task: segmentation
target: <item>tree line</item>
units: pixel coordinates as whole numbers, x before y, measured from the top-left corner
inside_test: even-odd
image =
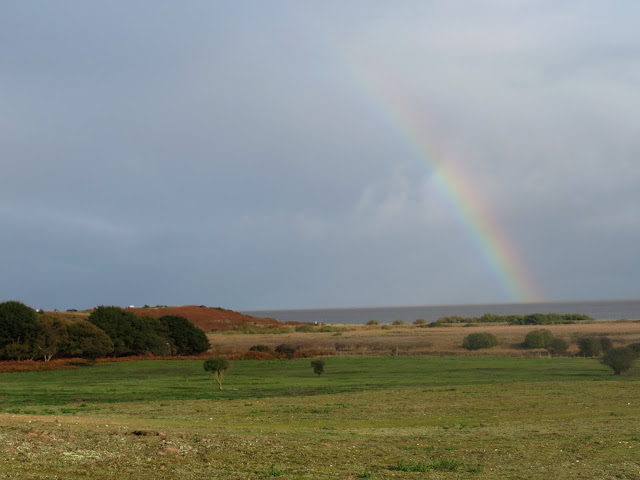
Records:
[[[182,316],[168,315],[158,318],[139,316],[115,306],[100,306],[94,309],[86,320],[77,318],[68,319],[38,311],[18,301],[5,301],[0,304],[0,360],[23,360],[27,359],[48,361],[54,358],[65,358],[80,357],[90,359],[105,357],[118,357],[149,354],[161,356],[180,355],[192,355],[208,351],[210,345],[204,331]]]
[[[569,324],[579,322],[595,321],[592,317],[583,314],[571,313],[567,314],[549,313],[546,314],[536,313],[525,315],[508,315],[486,314],[479,317],[468,317],[454,316],[442,317],[428,326],[433,327],[444,324],[475,323],[506,323],[512,325],[540,325]]]

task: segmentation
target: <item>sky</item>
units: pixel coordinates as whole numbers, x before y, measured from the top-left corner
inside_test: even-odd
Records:
[[[38,309],[88,308],[99,305],[209,305],[239,310],[402,305],[425,305],[639,298],[640,258],[640,3],[634,1],[546,0],[264,1],[17,1],[0,3],[0,300],[18,300]]]

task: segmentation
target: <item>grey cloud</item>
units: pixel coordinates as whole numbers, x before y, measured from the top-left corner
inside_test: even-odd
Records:
[[[0,234],[3,295],[47,308],[106,303],[203,303],[242,308],[439,303],[512,300],[434,184],[434,166],[447,157],[460,169],[552,299],[633,296],[629,286],[637,283],[638,259],[634,249],[640,237],[638,179],[638,66],[637,6],[633,3],[495,1],[479,4],[465,1],[413,2],[392,6],[385,2],[258,2],[166,4],[149,1],[95,5],[78,2],[3,5],[0,17],[0,162]],[[399,115],[375,91],[380,83],[413,108],[424,150],[415,149]]]

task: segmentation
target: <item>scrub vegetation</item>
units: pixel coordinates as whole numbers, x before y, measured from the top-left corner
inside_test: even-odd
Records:
[[[39,313],[17,302],[0,305],[0,351],[5,358],[40,358],[0,363],[0,466],[0,478],[132,479],[256,479],[276,477],[286,479],[443,479],[562,478],[573,479],[640,478],[639,456],[640,442],[640,405],[637,401],[640,369],[635,361],[640,351],[640,322],[582,322],[549,324],[543,329],[503,322],[441,323],[433,327],[421,321],[363,326],[289,325],[243,318],[243,328],[230,327],[200,335],[193,318],[161,318],[177,313],[168,307],[140,309],[149,316],[109,306],[67,316]],[[136,352],[164,354],[166,346],[187,355],[212,345],[203,358],[119,356]],[[232,316],[232,311],[187,306],[181,311]],[[98,352],[82,354],[87,358],[66,358],[73,351],[91,352],[91,348],[112,348],[103,359]],[[486,344],[488,348],[466,348]]]

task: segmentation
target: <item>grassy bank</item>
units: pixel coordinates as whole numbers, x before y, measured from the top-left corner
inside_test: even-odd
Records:
[[[309,360],[256,362],[238,360],[226,378],[223,391],[218,391],[199,361],[145,361],[98,364],[74,370],[4,374],[0,375],[0,478],[131,479],[147,478],[220,479],[271,478],[295,479],[416,478],[640,478],[640,405],[638,401],[640,370],[637,366],[625,376],[615,377],[596,360],[572,358],[422,357],[328,357],[324,376],[313,375]]]

